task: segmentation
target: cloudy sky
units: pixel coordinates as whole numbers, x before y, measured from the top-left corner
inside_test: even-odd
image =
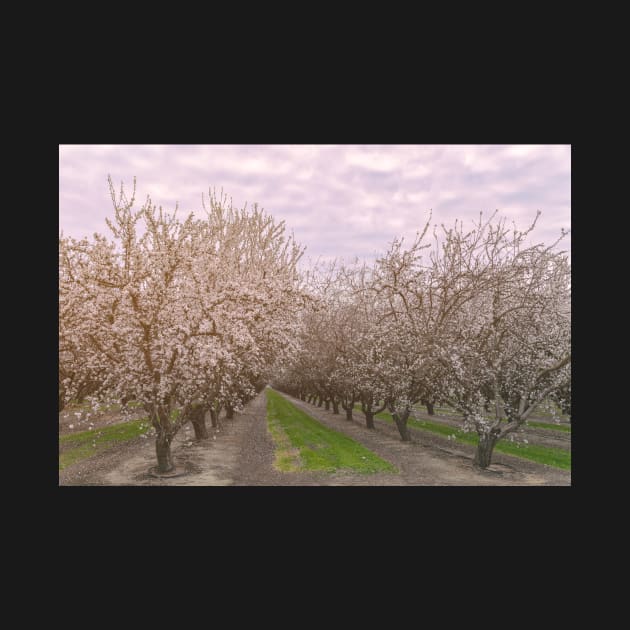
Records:
[[[59,227],[63,234],[79,238],[97,232],[110,235],[104,219],[113,212],[106,178],[110,174],[118,190],[122,180],[130,193],[134,175],[137,179],[137,201],[140,207],[149,193],[154,203],[172,211],[178,201],[181,217],[190,210],[203,217],[201,195],[210,188],[223,189],[238,207],[256,202],[278,219],[284,219],[298,242],[307,247],[305,260],[360,257],[370,259],[384,251],[395,236],[410,238],[424,226],[430,209],[433,213],[432,224],[451,224],[457,218],[469,222],[497,210],[524,229],[535,216],[537,210],[542,210],[534,240],[548,242],[560,235],[560,228],[571,229],[570,145],[143,145],[59,145]],[[570,249],[570,236],[563,241],[563,249]]]

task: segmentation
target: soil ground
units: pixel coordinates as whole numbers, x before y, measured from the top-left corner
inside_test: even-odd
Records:
[[[183,428],[175,438],[172,447],[174,461],[183,475],[169,478],[153,478],[148,472],[155,464],[154,439],[138,437],[59,471],[59,485],[128,485],[219,486],[223,485],[252,486],[325,485],[397,486],[490,485],[522,486],[527,485],[572,485],[570,472],[498,453],[494,453],[492,466],[481,472],[473,466],[474,446],[449,442],[445,437],[414,430],[412,443],[402,443],[395,427],[378,421],[375,431],[366,429],[360,413],[356,413],[353,421],[288,396],[290,401],[329,428],[342,432],[395,465],[401,472],[368,474],[339,471],[335,473],[314,472],[284,473],[273,469],[274,444],[267,429],[266,414],[266,396],[264,390],[230,421],[221,417],[221,428],[208,428],[210,439],[196,443],[191,425]],[[87,428],[86,424],[91,422],[94,428],[122,420],[120,414],[110,412],[81,421],[70,413],[60,414],[60,435]]]

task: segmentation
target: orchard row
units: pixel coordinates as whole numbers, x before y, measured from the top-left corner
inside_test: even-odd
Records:
[[[211,191],[203,220],[190,215],[182,220],[159,209],[148,199],[140,209],[134,209],[135,195],[128,199],[122,186],[118,195],[109,181],[115,215],[107,220],[113,239],[96,234],[92,240],[60,237],[59,254],[59,376],[60,408],[71,401],[84,400],[142,404],[156,432],[156,450],[159,472],[172,471],[171,441],[183,425],[191,421],[198,438],[207,437],[205,418],[210,415],[214,424],[225,407],[228,417],[264,387],[280,354],[293,350],[304,300],[296,265],[303,251],[284,234],[284,226],[257,208],[238,210]]]
[[[458,222],[451,228],[434,229],[429,239],[430,222],[407,249],[401,239],[393,242],[386,254],[373,264],[333,265],[312,274],[310,284],[315,300],[303,311],[298,352],[276,377],[274,386],[303,400],[326,402],[338,414],[340,405],[350,420],[356,404],[360,404],[368,429],[374,429],[374,415],[386,409],[392,414],[403,441],[411,440],[407,423],[413,404],[424,403],[430,410],[438,401],[461,412],[465,430],[477,431],[480,439],[474,463],[483,468],[489,466],[496,441],[519,429],[542,400],[551,399],[565,409],[570,406],[570,323],[571,267],[565,254],[554,244],[526,244],[537,222],[521,233],[494,215],[484,222],[482,216],[469,232]]]
[[[272,217],[256,207],[236,210],[226,198],[210,192],[203,220],[191,214],[183,220],[156,207],[149,198],[141,208],[135,209],[135,192],[129,200],[122,186],[118,195],[109,180],[114,212],[108,223],[112,236],[78,240],[61,236],[59,247],[59,408],[73,401],[141,403],[155,428],[158,471],[167,473],[174,467],[170,445],[179,428],[191,421],[197,438],[206,438],[205,415],[215,423],[222,409],[230,416],[268,383],[304,399],[316,396],[349,413],[359,403],[371,429],[375,412],[390,410],[403,440],[409,440],[407,421],[413,404],[444,402],[463,413],[466,426],[480,435],[477,465],[487,467],[496,441],[519,428],[542,400],[552,397],[565,406],[570,399],[570,263],[556,245],[525,244],[536,223],[524,232],[508,229],[504,220],[491,218],[466,232],[461,224],[429,234],[429,222],[409,247],[397,239],[374,265],[336,263],[301,273],[297,266],[303,250]]]

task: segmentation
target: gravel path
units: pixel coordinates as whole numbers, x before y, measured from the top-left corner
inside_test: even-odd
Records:
[[[496,454],[491,468],[483,473],[472,466],[473,448],[463,444],[450,448],[450,443],[442,438],[425,437],[425,432],[413,432],[419,435],[412,443],[402,443],[395,427],[377,422],[377,430],[366,430],[359,413],[353,422],[347,422],[345,418],[288,396],[287,399],[326,426],[349,436],[399,468],[399,474],[389,473],[364,474],[349,472],[326,473],[320,472],[284,473],[273,469],[274,445],[267,429],[266,414],[266,396],[264,390],[230,421],[222,417],[219,430],[208,427],[211,438],[198,443],[193,440],[192,426],[188,425],[176,437],[172,446],[174,461],[183,475],[169,478],[154,478],[148,472],[155,464],[154,440],[137,438],[72,466],[59,473],[59,485],[155,485],[184,486],[246,485],[269,486],[303,485],[570,485],[570,473],[507,456]]]

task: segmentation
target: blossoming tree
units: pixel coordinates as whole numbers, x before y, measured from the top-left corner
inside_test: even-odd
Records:
[[[571,336],[570,331],[570,266],[564,252],[557,250],[558,240],[548,247],[543,244],[527,246],[526,241],[537,221],[524,231],[508,229],[505,218],[493,221],[494,215],[486,222],[479,221],[474,230],[465,233],[461,225],[445,232],[440,258],[434,257],[432,280],[441,299],[439,311],[442,325],[436,336],[433,352],[444,371],[440,384],[441,396],[464,415],[465,426],[477,431],[479,440],[475,463],[483,469],[489,465],[496,442],[521,427],[539,403],[570,383]]]
[[[292,239],[284,237],[284,226],[257,208],[237,210],[212,194],[206,220],[195,220],[191,213],[183,222],[154,205],[149,198],[140,209],[134,210],[135,192],[129,200],[122,186],[118,196],[109,180],[115,216],[107,221],[114,238],[110,241],[96,234],[93,242],[60,239],[60,338],[64,344],[59,363],[72,369],[73,378],[64,378],[64,399],[76,392],[72,385],[98,375],[98,396],[141,402],[156,432],[157,472],[166,473],[174,469],[171,451],[172,439],[186,422],[193,421],[197,437],[204,437],[203,412],[209,407],[217,412],[222,404],[239,405],[289,342],[292,316],[299,301],[299,276],[295,266],[302,252]],[[242,382],[247,374],[252,382]]]

